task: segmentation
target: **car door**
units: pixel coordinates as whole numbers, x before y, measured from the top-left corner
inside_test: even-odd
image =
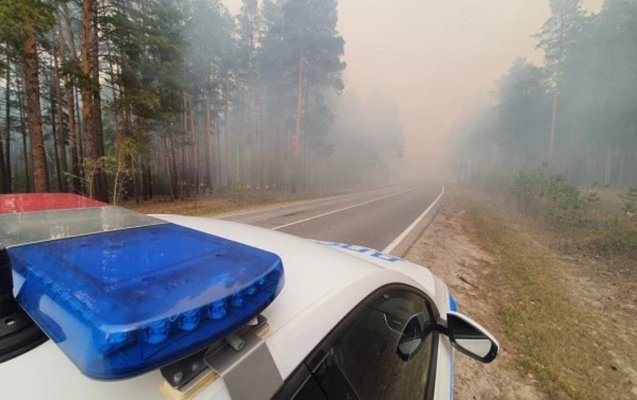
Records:
[[[302,400],[353,400],[382,399],[419,400],[432,398],[438,338],[438,333],[434,331],[436,312],[431,302],[418,290],[402,285],[393,285],[381,289],[372,294],[360,304],[333,330],[292,375],[275,398]],[[412,347],[408,357],[400,352],[399,343],[409,345],[417,340],[417,347]],[[415,321],[425,330],[424,338],[412,334]]]

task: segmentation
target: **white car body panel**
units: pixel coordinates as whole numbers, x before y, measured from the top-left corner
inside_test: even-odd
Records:
[[[379,253],[357,251],[328,244],[324,244],[261,228],[207,218],[166,215],[154,215],[163,220],[270,251],[276,254],[283,260],[285,285],[278,297],[262,313],[268,320],[271,331],[266,343],[283,379],[288,377],[320,342],[354,307],[375,290],[388,284],[401,283],[418,288],[433,300],[443,319],[449,309],[449,295],[445,284],[423,267]],[[49,341],[37,348],[10,361],[0,364],[0,385],[9,399],[49,398],[58,394],[65,399],[161,399],[159,389],[163,378],[158,370],[127,380],[115,382],[101,382],[92,380],[82,375],[53,342]],[[451,347],[446,336],[440,334],[435,399],[450,399],[451,359]],[[195,398],[199,400],[230,399],[222,379],[217,379]]]

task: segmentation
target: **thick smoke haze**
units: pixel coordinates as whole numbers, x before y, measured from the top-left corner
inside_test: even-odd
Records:
[[[423,176],[435,178],[445,174],[447,165],[445,152],[448,134],[463,119],[479,108],[492,101],[491,95],[499,78],[509,69],[516,57],[524,57],[536,63],[543,62],[542,52],[536,48],[537,40],[534,36],[550,16],[549,2],[536,0],[465,0],[461,1],[383,0],[339,0],[339,29],[345,40],[345,79],[346,91],[365,99],[375,88],[395,99],[404,131],[404,177],[411,179]],[[603,0],[588,0],[583,3],[588,12],[598,12]],[[236,13],[240,7],[240,0],[225,0],[231,12]]]

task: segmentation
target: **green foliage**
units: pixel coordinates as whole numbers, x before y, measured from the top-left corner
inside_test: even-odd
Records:
[[[637,186],[634,186],[627,191],[627,193],[620,195],[620,196],[623,201],[623,210],[626,214],[631,215],[637,214]]]
[[[266,2],[265,11],[268,26],[259,55],[260,73],[272,91],[271,96],[278,96],[282,88],[288,96],[281,98],[292,105],[295,99],[299,65],[302,64],[305,90],[312,95],[318,104],[315,110],[320,110],[324,102],[322,92],[329,88],[339,91],[343,89],[342,75],[345,65],[341,60],[344,53],[344,40],[336,28],[337,19],[336,0],[279,0],[275,2]]]
[[[637,261],[637,229],[627,224],[614,221],[605,226],[597,229],[591,244],[597,252],[606,257],[625,256]]]
[[[530,170],[545,162],[550,173],[563,175],[566,180],[581,186],[589,186],[598,181],[603,185],[624,186],[637,185],[637,159],[634,155],[637,148],[637,47],[634,42],[637,37],[637,3],[633,0],[606,0],[599,14],[588,14],[582,9],[582,0],[550,0],[551,15],[536,36],[538,48],[544,50],[545,65],[535,66],[521,59],[516,60],[506,75],[501,79],[493,104],[482,110],[458,128],[455,165],[463,180],[473,179],[492,174],[497,171]]]
[[[589,214],[599,205],[600,201],[599,195],[594,191],[582,192],[574,185],[567,183],[561,175],[547,175],[542,168],[534,172],[520,172],[515,179],[512,186],[512,190],[518,205],[518,209],[523,213],[541,218],[545,222],[553,226],[565,226],[580,225],[591,220]]]
[[[0,0],[0,73],[10,64],[9,86],[19,88],[21,43],[25,24],[32,23],[36,29],[40,68],[47,82],[40,94],[42,108],[61,111],[61,115],[52,112],[42,120],[49,166],[70,165],[62,174],[79,191],[96,181],[99,190],[106,187],[114,203],[130,195],[145,199],[158,192],[177,198],[192,194],[229,192],[233,188],[284,188],[291,170],[298,170],[301,189],[323,186],[348,186],[351,181],[373,183],[388,180],[389,174],[380,170],[394,166],[401,153],[401,129],[395,108],[370,111],[372,118],[362,117],[346,129],[337,118],[347,119],[346,104],[335,99],[343,91],[344,40],[337,28],[337,0],[242,0],[241,12],[234,17],[221,0],[91,0],[97,15],[83,13],[82,1],[54,0]],[[89,75],[82,70],[83,25],[97,22],[97,44],[90,38],[91,54],[97,54],[97,62],[89,56]],[[81,159],[86,153],[86,128],[94,126],[107,156],[87,162]],[[97,120],[83,121],[85,100],[76,95],[84,89],[90,89],[101,99],[93,113]],[[29,143],[21,144],[12,136],[12,165],[27,161]],[[12,95],[9,122],[25,114]],[[293,151],[289,137],[299,121],[300,145]],[[53,121],[64,140],[52,144]],[[346,171],[347,179],[327,179],[324,175]],[[14,189],[28,189],[23,180],[16,179]],[[65,164],[56,158],[66,152]],[[389,115],[384,122],[379,115]]]
[[[19,47],[24,38],[24,29],[27,22],[32,23],[38,30],[43,31],[51,28],[55,22],[55,18],[53,12],[53,1],[49,0],[0,0],[0,42],[5,43],[10,43],[12,46]]]
[[[605,213],[602,209],[602,201],[596,190],[582,191],[574,185],[567,183],[562,176],[548,175],[542,168],[533,172],[522,172],[517,175],[511,186],[511,191],[516,201],[519,211],[538,220],[574,239],[583,237],[585,243],[576,246],[592,249],[594,253],[608,257],[625,256],[637,260],[637,226],[626,217],[618,218],[616,213]],[[637,188],[632,188],[625,194],[621,196],[624,201],[621,211],[628,213],[633,210],[637,202]]]

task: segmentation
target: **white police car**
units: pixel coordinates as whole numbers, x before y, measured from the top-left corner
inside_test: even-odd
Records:
[[[478,324],[456,311],[456,305],[445,284],[422,267],[370,249],[336,243],[319,243],[264,229],[213,219],[169,215],[147,216],[73,195],[0,195],[0,233],[3,247],[0,251],[0,386],[3,399],[269,399],[449,399],[453,394],[453,347],[483,362],[492,362],[498,351],[498,342]]]

